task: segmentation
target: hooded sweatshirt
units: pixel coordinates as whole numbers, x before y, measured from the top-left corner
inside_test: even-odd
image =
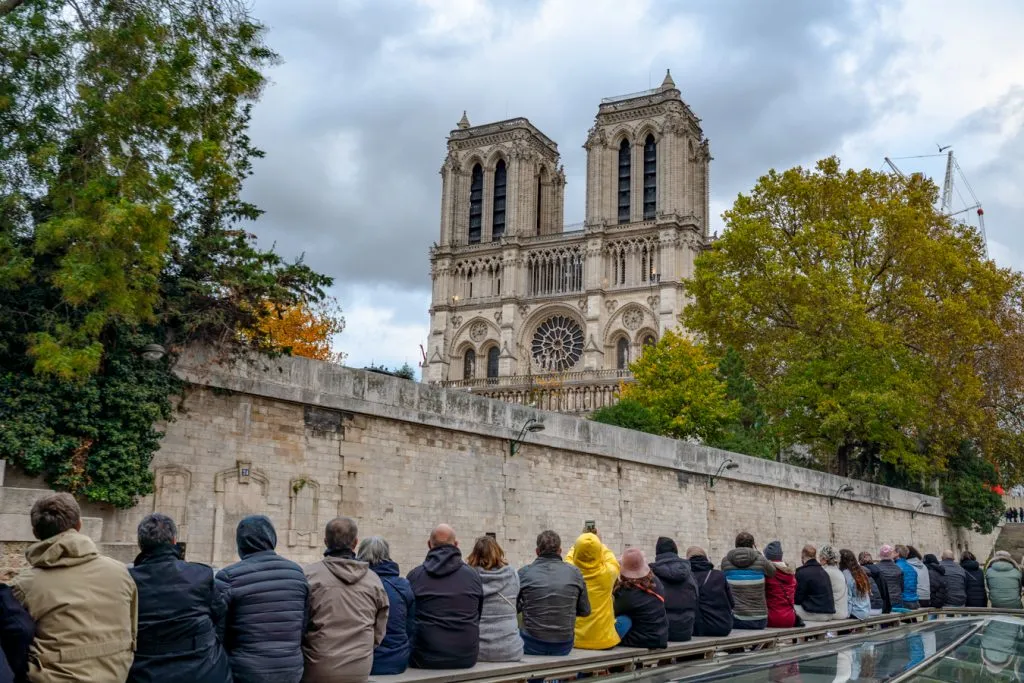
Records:
[[[415,598],[416,629],[410,666],[427,669],[462,669],[474,666],[478,658],[481,614],[483,602],[482,580],[478,572],[464,563],[459,548],[451,545],[442,545],[429,550],[423,564],[410,571],[408,578]]]
[[[350,549],[328,550],[329,555],[322,560],[305,568],[305,574],[309,584],[309,626],[303,641],[305,668],[302,680],[311,683],[363,683],[367,681],[372,667],[374,650],[382,641],[385,636],[389,610],[388,598],[379,577],[370,571],[367,563],[356,561]]]
[[[275,553],[277,538],[272,522],[264,515],[251,515],[241,520],[236,530],[236,544],[241,561],[224,568],[215,575],[220,595],[226,606],[226,615],[222,630],[222,640],[232,668],[234,683],[296,683],[301,680],[303,669],[302,640],[306,627],[308,584],[301,566]]]
[[[796,615],[794,609],[796,586],[795,570],[782,561],[774,561],[775,573],[772,577],[765,580],[765,594],[768,613],[768,627],[775,628],[788,628],[796,626]]]
[[[619,643],[620,639],[615,629],[615,618],[612,592],[620,570],[619,563],[613,552],[603,545],[598,537],[591,533],[583,533],[566,556],[566,561],[576,566],[582,574],[586,585],[591,609],[590,616],[577,617],[575,631],[575,648],[600,650],[613,647]]]
[[[931,592],[930,575],[922,559],[916,558],[908,558],[907,563],[917,572],[917,597],[918,601],[930,601]]]
[[[698,604],[698,590],[689,561],[681,558],[674,551],[657,554],[654,562],[650,564],[651,570],[660,581],[663,587],[664,604],[668,619],[668,640],[674,642],[683,642],[691,640]]]
[[[34,683],[77,681],[124,681],[129,673],[136,644],[138,606],[136,585],[124,564],[100,555],[90,538],[72,529],[29,546],[25,555],[32,568],[21,573],[11,583],[12,592],[36,622],[35,638],[30,648],[29,679]]]
[[[1022,609],[1021,594],[1021,570],[1018,564],[1010,557],[997,557],[992,558],[986,567],[985,575],[989,599],[993,608],[1014,609]]]
[[[523,641],[519,634],[516,606],[520,587],[518,574],[510,564],[494,570],[483,570],[478,568],[482,582],[483,594],[483,605],[480,621],[479,661],[501,662],[518,661],[523,657]]]
[[[751,621],[766,620],[768,615],[765,594],[765,579],[774,575],[776,567],[754,548],[733,548],[722,561],[721,568],[730,585],[735,602],[733,613],[735,619],[739,621]]]

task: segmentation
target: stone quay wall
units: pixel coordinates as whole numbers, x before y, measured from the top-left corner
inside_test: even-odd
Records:
[[[760,546],[779,538],[790,561],[797,561],[800,546],[808,542],[874,552],[884,543],[912,543],[925,552],[969,548],[982,557],[988,555],[996,538],[953,529],[940,499],[723,451],[476,396],[463,390],[441,388],[301,358],[262,359],[226,366],[197,351],[179,360],[177,371],[189,383],[178,418],[166,427],[166,437],[153,462],[156,491],[129,511],[90,506],[91,533],[106,553],[131,561],[137,523],[149,512],[162,511],[178,521],[188,559],[221,567],[236,560],[234,535],[237,522],[248,513],[266,513],[278,528],[278,552],[297,561],[312,562],[322,555],[323,525],[338,514],[358,519],[361,536],[380,535],[389,540],[393,556],[406,571],[422,560],[431,528],[441,521],[454,525],[466,555],[477,536],[493,533],[517,566],[533,558],[536,534],[551,527],[560,533],[566,550],[587,520],[595,520],[603,540],[617,552],[636,545],[652,556],[657,536],[671,535],[681,547],[701,545],[717,565],[739,531],[751,531]],[[2,493],[23,506],[30,496],[12,494],[40,487],[8,470]],[[509,442],[531,417],[545,424],[544,432],[529,433],[514,457]],[[739,466],[711,479],[729,458]],[[834,496],[845,483],[855,491]]]

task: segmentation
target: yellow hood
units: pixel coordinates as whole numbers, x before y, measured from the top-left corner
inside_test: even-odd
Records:
[[[69,567],[78,565],[95,559],[99,554],[94,542],[89,537],[71,529],[31,545],[26,551],[26,557],[31,566],[40,568]]]
[[[591,616],[577,618],[575,632],[575,647],[583,649],[606,649],[617,645],[619,641],[614,625],[615,620],[612,591],[619,572],[619,564],[613,552],[606,547],[595,534],[584,533],[578,539],[567,555],[565,560],[579,568],[585,581],[591,606]]]

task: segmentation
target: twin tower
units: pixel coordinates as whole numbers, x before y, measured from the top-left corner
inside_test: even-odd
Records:
[[[580,226],[563,225],[565,177],[556,144],[523,117],[472,127],[465,114],[448,138],[448,154],[442,166],[441,238],[430,252],[433,289],[424,379],[506,400],[564,412],[586,412],[613,402],[620,382],[629,377],[628,364],[665,330],[675,327],[685,302],[681,279],[691,276],[694,259],[708,244],[708,169],[711,156],[698,119],[684,102],[669,73],[659,88],[602,100],[584,147],[587,151],[586,221]]]

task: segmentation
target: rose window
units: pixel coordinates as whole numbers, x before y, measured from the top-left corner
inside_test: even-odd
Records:
[[[565,371],[575,366],[582,356],[584,341],[583,331],[573,319],[562,315],[556,315],[541,323],[537,329],[532,342],[532,358],[542,369],[553,372]]]

